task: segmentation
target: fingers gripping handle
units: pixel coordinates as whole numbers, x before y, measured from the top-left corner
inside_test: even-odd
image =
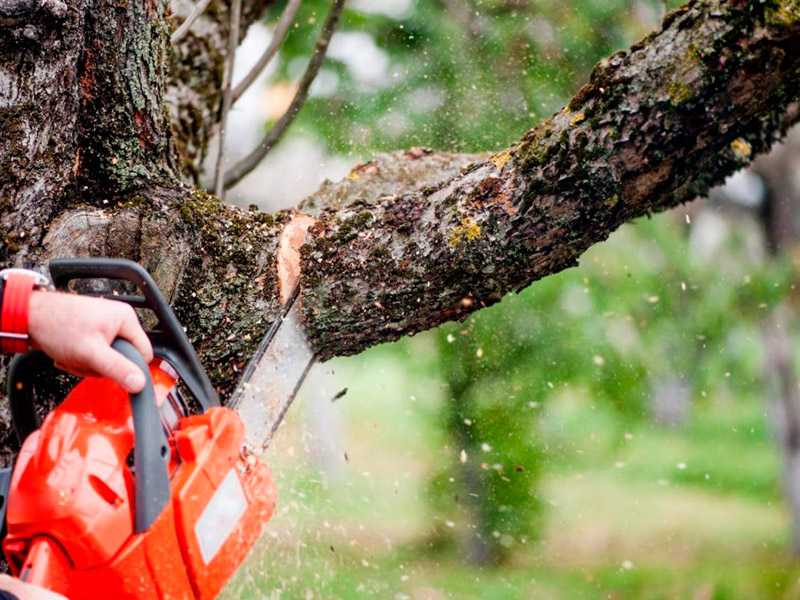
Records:
[[[83,259],[56,259],[50,262],[49,269],[57,288],[67,288],[71,281],[83,279],[103,279],[127,281],[139,289],[143,296],[136,296],[109,294],[98,294],[108,299],[124,302],[136,308],[147,308],[155,314],[159,323],[158,330],[147,332],[153,345],[155,355],[167,360],[180,374],[182,380],[204,409],[220,405],[219,398],[187,336],[165,298],[163,297],[151,275],[139,264],[128,260],[103,258]]]
[[[141,392],[129,395],[134,425],[135,497],[135,533],[140,533],[148,529],[162,511],[170,498],[170,491],[167,467],[170,451],[161,422],[149,368],[141,355],[130,342],[117,337],[111,346],[143,371],[147,383]]]

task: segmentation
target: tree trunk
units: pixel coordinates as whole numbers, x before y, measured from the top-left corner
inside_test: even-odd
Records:
[[[485,497],[490,494],[489,484],[481,478],[480,467],[475,458],[481,454],[480,445],[471,434],[469,426],[465,422],[466,415],[471,415],[473,407],[469,401],[468,392],[471,383],[451,376],[446,382],[445,412],[447,433],[454,449],[473,459],[458,462],[456,484],[459,498],[458,502],[463,508],[467,521],[467,526],[459,538],[460,553],[468,564],[478,568],[502,564],[502,559],[499,544],[492,540],[492,532],[483,509],[489,501]]]
[[[764,327],[764,341],[767,363],[767,372],[771,374],[778,385],[778,396],[775,405],[775,423],[782,463],[784,492],[792,520],[792,551],[795,556],[800,556],[800,387],[794,370],[792,344],[789,333],[789,322],[786,305],[780,305],[773,310]]]
[[[582,252],[628,220],[690,200],[767,148],[797,119],[800,90],[800,6],[796,0],[694,0],[666,17],[662,31],[600,63],[567,108],[541,123],[510,148],[492,157],[439,154],[419,149],[387,155],[355,168],[345,181],[325,186],[301,207],[320,217],[303,248],[302,298],[309,335],[322,358],[348,354],[464,316],[540,278],[576,264]],[[108,255],[136,259],[152,271],[186,325],[220,391],[227,391],[278,311],[276,242],[288,213],[272,215],[235,209],[190,186],[218,116],[220,76],[226,37],[227,6],[217,1],[193,29],[188,46],[171,49],[167,0],[121,3],[108,0],[0,0],[0,129],[6,135],[0,147],[0,218],[4,240],[0,262],[19,264],[68,255]],[[270,0],[245,0],[242,34]],[[186,5],[176,0],[176,14],[186,14]]]
[[[766,372],[776,382],[775,415],[776,430],[783,471],[783,486],[792,520],[792,549],[795,556],[800,556],[800,382],[797,378],[791,332],[794,299],[788,298],[775,308],[765,321],[763,334],[766,359]],[[770,255],[788,257],[796,256],[800,235],[800,186],[793,182],[800,157],[800,129],[795,129],[783,145],[774,152],[756,162],[753,169],[763,178],[767,191],[764,207],[761,215],[765,239]]]

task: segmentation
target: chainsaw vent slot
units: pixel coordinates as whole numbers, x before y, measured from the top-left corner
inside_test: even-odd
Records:
[[[105,482],[95,475],[89,475],[89,481],[92,487],[106,502],[115,507],[120,505],[122,502],[122,498],[108,486]]]

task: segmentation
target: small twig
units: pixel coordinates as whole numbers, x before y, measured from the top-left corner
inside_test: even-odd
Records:
[[[234,88],[232,94],[232,102],[236,102],[241,96],[257,78],[270,62],[277,52],[283,43],[300,6],[302,0],[289,0],[277,24],[269,45],[258,61],[248,73]]]
[[[332,7],[317,41],[314,53],[304,74],[299,84],[298,89],[288,109],[267,133],[255,150],[236,164],[226,173],[224,187],[228,189],[237,183],[254,169],[280,140],[301,109],[308,95],[309,89],[319,70],[324,60],[330,41],[337,26],[346,0],[333,0]]]
[[[205,10],[209,4],[211,0],[200,0],[180,26],[174,31],[170,39],[170,43],[174,44],[181,40],[188,32],[192,25]]]
[[[223,96],[219,135],[219,149],[215,171],[214,192],[220,199],[224,199],[224,176],[223,172],[225,157],[225,141],[228,115],[232,104],[232,78],[236,52],[239,41],[239,35],[241,11],[241,0],[232,0],[229,31],[228,49],[223,76]]]
[[[666,15],[667,9],[667,0],[658,0],[659,14],[659,26],[663,21]]]

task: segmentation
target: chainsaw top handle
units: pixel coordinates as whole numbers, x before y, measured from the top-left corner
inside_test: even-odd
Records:
[[[157,329],[146,331],[153,346],[154,355],[165,360],[175,368],[184,384],[202,407],[204,411],[211,407],[220,405],[219,399],[194,349],[175,315],[148,272],[138,263],[122,259],[100,258],[72,258],[52,260],[49,264],[49,269],[56,288],[66,289],[73,280],[119,280],[129,282],[138,288],[142,295],[113,294],[108,292],[90,292],[91,295],[127,303],[135,308],[152,310],[158,321]]]
[[[113,348],[135,364],[145,374],[146,384],[142,391],[136,394],[130,394],[130,402],[134,425],[134,463],[136,471],[135,484],[135,534],[146,531],[162,511],[170,498],[170,486],[168,472],[168,462],[170,458],[170,451],[164,430],[162,426],[149,367],[142,356],[130,342],[119,338],[112,343]]]
[[[162,426],[149,367],[137,349],[127,340],[117,338],[112,344],[113,348],[135,364],[145,375],[146,384],[141,392],[129,395],[134,428],[134,463],[136,471],[135,484],[135,533],[145,532],[159,515],[170,498],[170,486],[168,474],[168,462],[170,458],[170,451],[164,430]],[[21,442],[39,426],[34,407],[33,393],[35,376],[45,368],[53,368],[52,360],[38,350],[24,355],[16,355],[9,368],[9,383],[8,396],[14,425]]]

